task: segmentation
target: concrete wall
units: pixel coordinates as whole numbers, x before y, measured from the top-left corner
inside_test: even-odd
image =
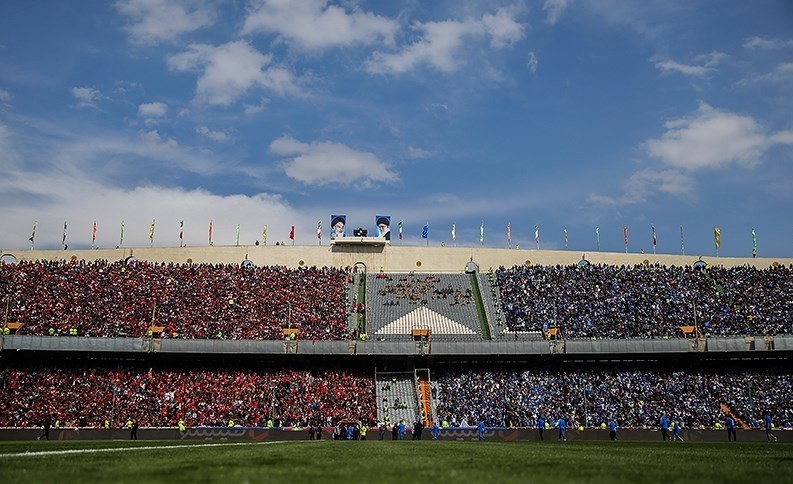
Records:
[[[347,267],[363,261],[369,270],[393,272],[463,272],[467,262],[473,258],[483,272],[502,265],[507,267],[529,263],[536,265],[563,264],[575,264],[584,257],[593,264],[632,265],[645,263],[682,266],[691,265],[698,260],[698,256],[635,254],[554,250],[499,249],[476,247],[430,247],[393,245],[382,247],[338,247],[326,246],[226,246],[175,248],[135,248],[96,250],[1,250],[0,254],[12,254],[19,260],[78,260],[92,261],[102,259],[114,261],[133,255],[140,260],[182,263],[240,263],[247,258],[257,265],[281,265],[289,267],[314,266]],[[706,255],[702,259],[710,264],[728,267],[751,265],[760,268],[769,268],[774,262],[784,265],[793,265],[793,258],[731,258]]]

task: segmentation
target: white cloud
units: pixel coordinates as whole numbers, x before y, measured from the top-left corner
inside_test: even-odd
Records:
[[[380,43],[393,46],[395,35],[399,29],[399,21],[362,11],[356,6],[349,11],[339,5],[327,5],[326,0],[258,0],[253,2],[252,11],[246,19],[242,31],[243,35],[261,32],[266,34],[273,33],[278,34],[290,44],[306,50],[316,50],[339,46],[368,45]]]
[[[83,108],[89,108],[98,109],[97,101],[104,99],[104,97],[99,90],[89,87],[75,87],[70,89],[70,93],[77,102],[76,107]]]
[[[675,72],[690,76],[698,77],[702,77],[716,70],[716,66],[727,57],[726,54],[719,52],[712,52],[710,53],[697,56],[694,60],[699,62],[699,64],[684,64],[670,60],[662,60],[660,57],[656,56],[651,59],[654,63],[656,67],[665,73]]]
[[[469,39],[489,39],[490,48],[499,49],[508,47],[524,37],[524,25],[517,21],[517,17],[522,9],[518,7],[499,8],[495,14],[485,14],[480,19],[450,20],[423,23],[418,21],[413,23],[412,29],[421,34],[419,39],[393,53],[376,51],[366,63],[366,70],[371,73],[382,74],[386,73],[401,74],[426,65],[447,73],[456,70],[465,63],[464,56],[460,54]]]
[[[591,193],[587,199],[590,204],[603,207],[617,207],[645,203],[657,191],[684,198],[690,198],[694,197],[695,179],[689,175],[673,169],[656,170],[647,169],[634,172],[623,184],[621,196],[610,196]]]
[[[518,13],[522,10],[520,6],[516,5],[497,9],[495,14],[485,14],[482,18],[482,23],[487,33],[491,38],[490,44],[494,49],[499,49],[511,46],[525,37],[525,25],[516,20]]]
[[[391,53],[375,52],[365,66],[368,71],[374,73],[402,73],[412,70],[421,64],[426,64],[444,72],[450,72],[457,69],[462,60],[458,60],[455,55],[463,43],[463,37],[467,35],[480,35],[482,31],[481,23],[471,21],[470,22],[446,21],[425,23],[415,22],[412,29],[423,32],[420,40],[403,48],[398,53]]]
[[[271,66],[272,56],[262,54],[245,41],[236,41],[218,46],[203,44],[191,44],[185,52],[171,56],[168,60],[169,66],[176,70],[183,71],[202,70],[196,85],[196,101],[213,105],[227,106],[236,102],[254,87],[261,87],[279,95],[296,93],[298,89],[293,75],[285,67]]]
[[[742,80],[737,83],[740,85],[747,85],[752,83],[765,82],[775,83],[784,82],[789,82],[793,81],[793,62],[784,62],[776,65],[773,71],[760,75]]]
[[[528,55],[528,59],[527,66],[532,75],[536,75],[536,73],[538,66],[538,60],[534,51],[530,51]]]
[[[159,123],[159,121],[165,118],[167,113],[167,104],[160,102],[155,102],[151,103],[146,103],[138,105],[138,116],[144,119],[144,123],[148,125],[155,125]]]
[[[572,2],[572,0],[545,0],[542,9],[547,13],[546,22],[553,25],[557,22],[564,12]]]
[[[223,143],[231,141],[233,137],[227,133],[222,131],[214,131],[205,126],[200,127],[196,128],[196,132],[214,141]]]
[[[666,165],[687,170],[710,168],[719,168],[734,164],[739,166],[750,167],[760,162],[763,155],[773,144],[786,143],[785,133],[768,134],[765,129],[750,116],[736,114],[716,109],[702,102],[696,112],[684,118],[666,122],[667,131],[658,139],[646,140],[645,146],[649,154]]]
[[[743,45],[744,48],[755,50],[772,50],[788,48],[793,48],[793,40],[778,39],[758,36],[754,36],[746,39]]]
[[[343,144],[324,141],[304,143],[287,136],[273,140],[270,146],[270,152],[276,155],[288,157],[284,162],[284,170],[289,177],[311,185],[327,185],[331,184],[347,186],[362,184],[369,187],[373,182],[393,182],[398,180],[398,175],[390,169],[372,153],[355,150]]]
[[[427,158],[432,156],[432,152],[424,149],[416,148],[412,146],[408,146],[408,157],[414,159],[420,159]]]
[[[11,100],[11,95],[9,92],[2,89],[0,89],[0,101],[6,102]]]
[[[211,25],[213,21],[213,12],[206,8],[206,2],[189,0],[120,0],[115,3],[117,9],[129,18],[131,22],[127,27],[133,42],[139,44],[154,44],[173,41],[182,35]]]

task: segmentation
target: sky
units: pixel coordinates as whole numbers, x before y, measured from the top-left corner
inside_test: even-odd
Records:
[[[749,257],[755,241],[759,257],[793,257],[793,3],[785,0],[644,0],[369,1],[363,0],[79,0],[0,1],[0,249],[30,249],[35,222],[34,248],[62,249],[64,228],[69,249],[120,246],[129,247],[207,246],[211,220],[214,245],[243,245],[262,242],[266,225],[268,246],[287,239],[294,224],[296,245],[329,244],[331,214],[347,215],[347,233],[359,226],[375,232],[375,215],[391,215],[392,231],[403,220],[404,238],[392,244],[537,248],[535,226],[543,249],[680,254],[715,256],[714,228],[720,228],[720,256]]]

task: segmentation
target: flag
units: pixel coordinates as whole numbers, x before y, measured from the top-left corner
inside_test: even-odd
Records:
[[[484,245],[484,224],[483,222],[480,226],[480,244]]]
[[[291,229],[289,235],[289,239],[293,240],[294,242],[295,238],[295,226],[293,225],[292,224]]]
[[[596,227],[595,233],[596,237],[596,242],[597,250],[599,250],[600,246],[600,240],[599,227]]]
[[[456,241],[456,225],[453,223],[451,227],[451,239],[453,242]]]
[[[654,247],[657,245],[657,241],[656,232],[654,226],[655,225],[651,225],[652,235],[652,243]]]
[[[512,247],[511,246],[511,225],[509,222],[507,225],[507,230],[506,234],[507,236],[508,246]]]
[[[567,249],[569,245],[569,239],[568,232],[565,225],[565,227],[563,229],[565,244],[565,248]]]
[[[402,240],[403,238],[403,221],[399,221],[398,225],[399,231],[399,239]]]
[[[321,225],[321,221],[319,221],[317,227],[317,237],[321,242],[322,234]]]
[[[624,239],[624,243],[627,245],[629,241],[628,236],[628,230],[627,225],[624,225],[623,227]]]
[[[720,228],[716,227],[714,227],[714,241],[716,249],[719,249],[721,245],[721,237]]]
[[[66,246],[67,232],[67,224],[68,223],[64,222],[63,232],[62,243],[64,247]]]
[[[424,225],[422,229],[422,238],[427,239],[428,239],[428,223]]]
[[[265,247],[267,243],[267,226],[266,224],[263,228],[262,235],[262,243]]]
[[[539,232],[539,225],[537,224],[535,224],[535,230],[534,235],[535,243],[539,245],[540,241]]]
[[[180,246],[182,246],[183,236],[183,231],[184,221],[180,221],[180,230],[179,232]]]
[[[125,223],[122,219],[120,230],[120,241],[119,246],[123,246],[124,233],[125,229]]]
[[[238,246],[239,246],[240,228],[240,224],[237,224],[236,226],[235,239],[235,245]]]
[[[155,221],[154,219],[150,226],[149,237],[152,242],[153,242],[154,235],[155,231]]]
[[[29,237],[29,241],[31,241],[31,243],[34,243],[35,239],[37,224],[38,226],[38,221],[35,221],[33,227],[31,236]]]
[[[93,222],[92,237],[92,246],[96,239],[97,227],[97,222],[95,221]]]
[[[757,247],[757,241],[755,229],[756,228],[752,227],[751,230],[752,239],[753,249],[754,250],[756,251]]]
[[[209,223],[208,234],[208,241],[210,246],[213,245],[213,222],[211,219]]]

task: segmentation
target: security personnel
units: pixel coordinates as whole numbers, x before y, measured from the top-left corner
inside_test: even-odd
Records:
[[[109,429],[110,427],[110,421],[106,419],[104,422],[104,427],[105,429]]]
[[[60,420],[58,419],[56,419],[54,426],[57,429],[59,429],[61,426]]]
[[[366,440],[366,436],[368,428],[365,424],[362,424],[360,430],[360,440]]]
[[[267,420],[266,426],[269,428],[273,428],[273,423],[274,425],[272,418],[271,418]]]
[[[178,422],[178,428],[180,432],[184,432],[186,429],[184,421],[180,418]]]
[[[234,423],[233,419],[230,419],[228,422],[228,423],[227,427],[231,428],[234,427]]]

